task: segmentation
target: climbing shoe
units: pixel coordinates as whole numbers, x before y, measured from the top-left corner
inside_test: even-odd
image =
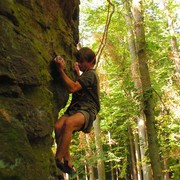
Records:
[[[73,170],[74,169],[68,166],[68,161],[64,161],[64,163],[60,162],[61,161],[56,160],[56,164],[59,169],[65,173],[72,174]]]

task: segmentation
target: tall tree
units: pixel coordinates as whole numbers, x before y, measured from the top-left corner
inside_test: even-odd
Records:
[[[101,140],[100,136],[101,132],[100,127],[100,120],[98,115],[97,117],[93,124],[94,128],[95,140],[96,145],[97,157],[98,157],[97,162],[98,175],[98,179],[104,180],[106,179],[105,176],[105,169],[104,160],[102,159],[103,151]]]
[[[129,126],[128,128],[128,132],[129,140],[130,148],[131,156],[131,160],[132,164],[131,162],[132,168],[132,170],[133,180],[138,180],[137,168],[136,168],[135,153],[134,146],[132,138],[132,130]]]
[[[110,132],[108,130],[108,141],[110,152],[112,151],[112,147],[111,136]],[[110,162],[111,176],[111,180],[114,180],[114,176],[113,163],[111,160]]]
[[[90,142],[91,140],[90,134],[86,134],[86,139],[88,150],[88,154],[89,158],[88,156],[89,159],[93,154],[93,152],[90,145],[92,143]],[[88,165],[89,176],[89,180],[94,180],[95,179],[94,174],[94,169],[92,165],[90,165],[92,164]]]
[[[147,62],[146,52],[145,45],[146,44],[145,39],[144,24],[143,20],[142,1],[140,0],[134,0],[133,3],[133,9],[135,24],[136,43],[136,47],[138,58],[138,62],[140,75],[141,85],[142,83],[143,104],[143,109],[146,119],[146,123],[148,139],[148,143],[150,159],[153,172],[153,174],[154,180],[161,180],[162,178],[162,173],[160,160],[158,143],[156,130],[155,127],[154,105],[153,100],[153,91],[151,85],[150,77]]]
[[[145,117],[143,110],[143,96],[142,91],[143,93],[142,86],[142,82],[141,82],[139,69],[138,62],[138,56],[137,54],[134,33],[132,18],[131,5],[129,1],[125,0],[124,3],[125,12],[125,16],[128,32],[128,42],[130,54],[131,62],[131,71],[132,77],[136,91],[139,95],[139,108],[140,114],[138,118],[137,116],[137,124],[138,132],[140,143],[141,161],[141,163],[137,162],[138,166],[142,165],[142,167],[143,177],[146,179],[150,179],[150,175],[148,165],[145,160],[146,159],[147,159],[145,154],[146,152],[147,140],[146,136]],[[142,178],[141,173],[141,167],[138,167],[138,171],[139,179],[141,179]]]

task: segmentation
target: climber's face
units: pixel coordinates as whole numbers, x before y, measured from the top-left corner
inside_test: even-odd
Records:
[[[79,59],[78,64],[80,71],[84,72],[89,69],[91,68],[91,64],[93,63],[88,62],[85,60],[80,60]]]

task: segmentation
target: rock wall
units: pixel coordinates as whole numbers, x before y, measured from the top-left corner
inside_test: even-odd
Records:
[[[53,141],[52,134],[54,121],[57,117],[60,109],[65,106],[68,98],[68,94],[57,72],[52,60],[57,55],[62,55],[66,60],[68,74],[73,77],[72,69],[74,61],[74,54],[78,40],[78,27],[79,5],[79,0],[1,0],[0,3],[0,179],[25,179],[36,180],[57,179],[58,171],[55,165],[54,158],[51,148]]]

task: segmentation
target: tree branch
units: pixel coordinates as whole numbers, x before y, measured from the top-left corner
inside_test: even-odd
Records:
[[[106,0],[108,1],[108,12],[106,20],[106,24],[105,25],[103,34],[100,45],[99,46],[98,50],[96,54],[97,59],[96,60],[96,64],[95,69],[96,69],[100,60],[101,55],[104,48],[106,44],[108,32],[109,25],[113,14],[115,10],[115,8],[114,4],[112,4],[110,0]],[[113,8],[111,12],[110,11],[112,5],[112,9]]]

